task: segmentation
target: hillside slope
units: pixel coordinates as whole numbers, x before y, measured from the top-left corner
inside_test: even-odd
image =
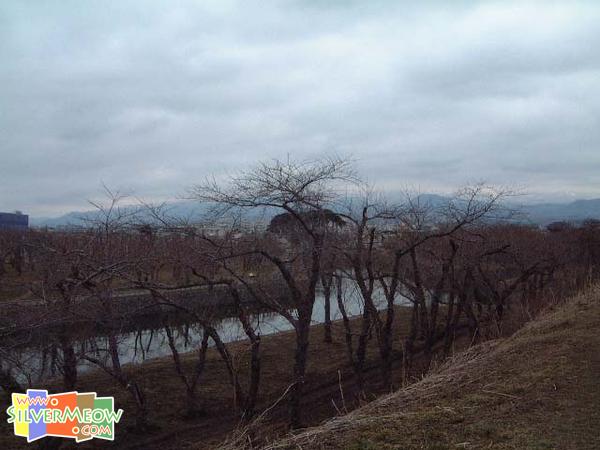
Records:
[[[272,444],[265,448],[340,449],[494,449],[600,449],[600,285],[550,311],[509,338],[476,346],[464,354],[460,355],[420,382],[374,402],[345,416],[334,419],[321,426]]]

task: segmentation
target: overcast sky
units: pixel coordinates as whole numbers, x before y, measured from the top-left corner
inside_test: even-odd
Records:
[[[33,215],[54,215],[86,208],[86,199],[96,197],[102,182],[148,199],[175,197],[206,174],[229,172],[260,160],[290,155],[301,158],[327,153],[353,154],[363,175],[383,189],[397,189],[412,186],[424,191],[447,192],[467,182],[479,180],[525,188],[534,199],[600,198],[600,1],[487,2],[455,1],[423,2],[347,1],[163,1],[1,0],[0,9],[0,210],[21,209]]]

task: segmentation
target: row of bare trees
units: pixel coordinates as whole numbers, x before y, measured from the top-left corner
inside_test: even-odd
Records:
[[[19,364],[10,351],[23,344],[40,328],[51,328],[65,390],[76,389],[82,360],[105,371],[131,398],[136,407],[136,425],[142,429],[148,427],[148,401],[141,380],[123,365],[123,329],[149,310],[157,319],[170,351],[175,376],[186,392],[185,415],[194,416],[202,407],[198,395],[209,346],[213,346],[226,367],[235,409],[245,421],[256,415],[262,374],[261,336],[252,312],[261,309],[281,316],[294,332],[295,346],[288,391],[290,426],[303,426],[303,404],[310,344],[319,338],[330,344],[334,339],[332,309],[339,310],[347,356],[359,393],[365,390],[369,345],[376,349],[381,385],[389,390],[428,370],[434,360],[450,355],[458,339],[474,342],[507,333],[521,318],[534,316],[551,296],[564,295],[598,275],[600,231],[594,224],[553,233],[517,223],[514,213],[504,205],[510,193],[480,184],[463,189],[447,201],[435,203],[411,194],[389,203],[360,182],[346,158],[326,158],[308,162],[282,161],[268,162],[224,180],[209,179],[189,189],[189,197],[206,205],[204,222],[193,224],[171,215],[165,206],[122,207],[123,197],[108,191],[108,203],[94,203],[97,212],[87,226],[76,230],[5,233],[0,238],[0,282],[25,285],[22,307],[35,312],[2,324],[0,383],[6,393],[31,380],[19,375]],[[215,326],[214,311],[227,308],[238,321],[249,344],[249,368],[241,375],[226,341]],[[183,364],[170,316],[183,315],[201,329],[192,371]],[[104,348],[85,349],[73,334],[74,324],[87,321],[99,325],[106,337]],[[313,316],[321,295],[324,309],[323,336],[313,336]],[[354,290],[359,314],[349,315],[346,290]],[[196,302],[180,302],[181,292],[196,292]],[[403,379],[397,376],[396,368],[402,367]]]

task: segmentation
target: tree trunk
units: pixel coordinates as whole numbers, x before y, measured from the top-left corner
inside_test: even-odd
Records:
[[[323,283],[324,293],[324,342],[328,343],[332,343],[332,339],[331,308],[331,279],[327,282]]]
[[[198,352],[198,360],[193,373],[188,378],[181,363],[179,352],[176,347],[172,331],[165,319],[163,325],[167,335],[169,347],[170,347],[176,372],[186,389],[185,411],[184,414],[187,417],[194,417],[198,412],[196,389],[198,381],[204,369],[207,347],[208,349],[208,334],[203,331],[203,337]]]
[[[246,404],[246,397],[239,382],[235,368],[234,368],[232,359],[227,348],[214,328],[210,326],[206,326],[206,331],[215,343],[215,346],[226,366],[231,383],[233,388],[234,398],[233,400],[235,409]]]
[[[76,390],[77,380],[77,359],[75,351],[68,337],[66,337],[66,329],[61,335],[61,348],[63,355],[63,385],[66,392]]]
[[[293,386],[291,390],[290,409],[290,424],[292,428],[298,428],[302,427],[302,411],[301,404],[304,385],[309,343],[310,328],[311,312],[311,308],[306,308],[306,310],[299,309],[299,317],[296,329],[296,347],[293,374]]]
[[[413,247],[410,251],[410,255],[413,268],[413,274],[414,278],[416,303],[418,306],[417,310],[419,315],[418,318],[419,330],[420,336],[424,339],[428,339],[430,328],[428,312],[426,301],[425,290],[422,281],[421,274],[416,255],[416,251]]]
[[[394,302],[395,292],[388,292],[387,305],[386,320],[379,337],[380,354],[381,364],[382,380],[384,387],[391,389],[393,387],[391,379],[392,359],[393,342],[392,337],[393,324],[395,315]]]
[[[405,341],[404,349],[405,355],[404,357],[406,366],[405,367],[407,375],[408,373],[409,375],[412,368],[412,363],[414,350],[414,346],[417,336],[419,325],[419,303],[415,301],[413,307],[411,318],[411,324],[409,333]]]
[[[145,396],[135,380],[130,379],[122,370],[122,369],[118,352],[118,344],[114,333],[111,329],[109,336],[109,350],[111,357],[113,372],[120,383],[131,395],[136,405],[136,414],[135,425],[137,430],[142,431],[147,429],[147,415],[148,413],[146,405]]]
[[[260,347],[260,337],[256,337],[258,338],[251,343],[250,383],[246,403],[244,407],[244,420],[249,421],[254,416],[260,383],[261,370]]]
[[[238,311],[238,317],[244,329],[246,335],[251,343],[251,351],[250,372],[248,392],[246,398],[243,408],[243,420],[248,421],[254,416],[260,383],[261,371],[261,358],[260,351],[261,337],[257,335],[243,306],[237,289],[231,289]]]

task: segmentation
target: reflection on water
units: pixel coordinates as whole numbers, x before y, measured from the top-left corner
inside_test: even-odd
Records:
[[[61,375],[62,355],[57,341],[49,334],[40,339],[21,341],[6,352],[1,363],[4,368],[11,368],[14,374],[19,381],[29,384],[34,384]],[[121,364],[139,364],[151,359],[171,355],[167,335],[164,329],[156,324],[152,326],[140,324],[138,329],[121,333],[117,336]],[[110,360],[108,352],[108,337],[100,333],[92,333],[88,331],[79,336],[74,331],[71,337],[76,353],[89,355],[108,363]],[[179,352],[192,351],[199,347],[202,339],[202,327],[195,323],[178,323],[171,325],[175,346]],[[251,321],[258,334],[267,335],[292,329],[291,324],[280,315],[270,312],[251,315]],[[214,325],[223,341],[230,342],[245,339],[245,333],[237,317],[226,317],[217,321]],[[362,300],[354,284],[346,281],[343,286],[344,305],[348,315],[356,315],[362,312]],[[312,319],[313,324],[323,323],[325,315],[324,308],[324,296],[318,292],[313,312]],[[342,317],[337,303],[335,289],[332,289],[331,302],[331,319],[336,320]],[[98,367],[83,358],[78,359],[78,372],[83,373]],[[374,296],[378,309],[386,306],[382,291],[376,291]],[[404,297],[397,295],[396,304],[407,304],[408,300]],[[209,340],[211,346],[215,344]]]

